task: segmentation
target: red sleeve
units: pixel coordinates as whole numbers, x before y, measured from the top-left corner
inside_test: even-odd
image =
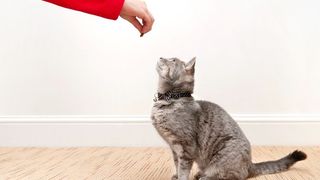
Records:
[[[111,19],[116,20],[120,14],[124,1],[125,0],[43,0],[63,7],[72,9],[95,15],[109,19]]]

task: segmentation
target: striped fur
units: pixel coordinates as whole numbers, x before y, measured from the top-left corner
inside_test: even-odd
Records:
[[[306,155],[300,151],[296,151],[283,158],[276,161],[272,161],[253,164],[251,160],[251,145],[238,125],[228,113],[218,105],[207,101],[198,101],[193,99],[193,97],[182,97],[177,99],[162,99],[155,102],[153,107],[151,116],[154,126],[160,135],[168,144],[171,148],[176,169],[176,174],[172,176],[172,180],[188,180],[190,172],[193,162],[198,163],[199,171],[194,179],[209,180],[243,180],[255,176],[264,174],[281,172],[286,170],[296,162],[305,159]],[[158,93],[164,94],[167,92],[186,92],[193,93],[194,86],[195,58],[186,63],[176,58],[161,58],[157,65],[157,71],[159,75],[159,80]]]
[[[272,161],[263,162],[257,163],[252,164],[252,165],[249,176],[252,177],[259,175],[268,174],[270,174],[282,172],[287,170],[298,161],[304,160],[308,157],[307,156],[304,152],[296,150],[292,153],[278,160]]]

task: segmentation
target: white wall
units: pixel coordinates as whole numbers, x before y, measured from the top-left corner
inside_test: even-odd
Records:
[[[133,115],[148,114],[152,105],[152,99],[156,89],[156,80],[155,63],[160,56],[169,57],[174,56],[189,60],[193,55],[198,57],[196,76],[196,96],[213,101],[223,106],[232,113],[279,113],[283,114],[290,113],[308,114],[320,113],[320,1],[313,0],[299,1],[258,0],[254,1],[170,0],[151,0],[147,2],[156,19],[153,31],[142,38],[131,25],[122,20],[112,21],[57,7],[39,0],[16,0],[1,2],[0,13],[0,115],[71,115],[76,114],[83,115],[104,114]]]

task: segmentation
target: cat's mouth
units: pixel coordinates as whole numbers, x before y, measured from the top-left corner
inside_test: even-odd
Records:
[[[162,60],[164,59],[160,59],[159,61],[158,59],[157,66],[157,70],[158,70],[162,71],[166,65],[164,61]]]
[[[156,69],[160,77],[163,77],[161,78],[167,79],[167,76],[170,70],[167,65],[165,61],[162,59],[160,59],[157,63]]]
[[[162,70],[161,66],[158,61],[157,65],[157,69]]]

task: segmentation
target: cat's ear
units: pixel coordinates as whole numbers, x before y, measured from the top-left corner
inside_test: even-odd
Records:
[[[187,72],[188,71],[192,73],[193,74],[195,70],[196,57],[194,57],[186,64],[185,68]]]

